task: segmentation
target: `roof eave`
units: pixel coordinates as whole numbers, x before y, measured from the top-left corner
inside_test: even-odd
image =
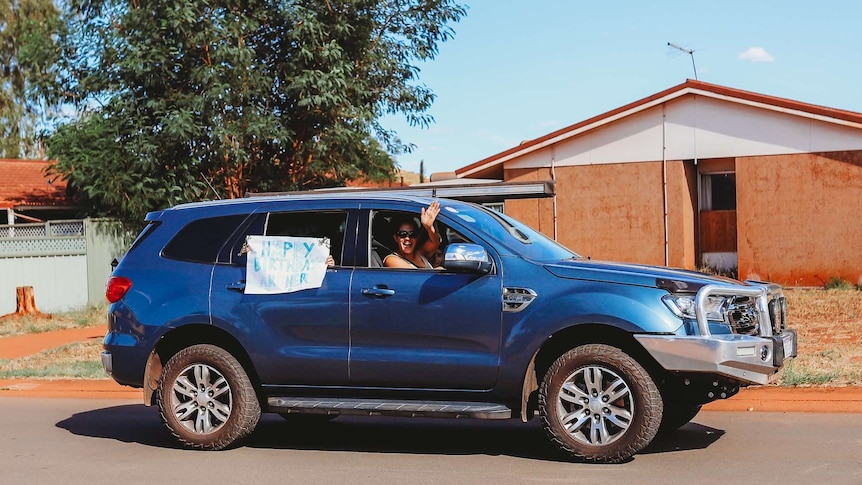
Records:
[[[862,114],[794,101],[692,80],[686,82],[655,94],[535,139],[527,141],[515,147],[456,170],[455,174],[459,177],[466,177],[487,171],[510,160],[541,149],[637,113],[688,95],[698,95],[750,106],[794,115],[855,128],[862,129]]]

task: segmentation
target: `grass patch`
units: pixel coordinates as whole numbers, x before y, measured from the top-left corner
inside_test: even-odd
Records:
[[[36,316],[17,316],[11,315],[0,318],[0,337],[24,334],[41,333],[50,331],[91,326],[105,324],[107,309],[106,305],[93,306],[77,311],[50,315]]]
[[[721,276],[730,278],[734,279],[738,279],[738,268],[734,267],[730,268],[714,268],[709,266],[705,266],[696,269],[696,271],[706,274],[716,276]]]
[[[795,360],[790,360],[786,366],[782,377],[780,383],[785,386],[819,386],[828,384],[834,381],[837,377],[837,372],[832,372],[821,373],[811,371],[803,366],[803,370],[797,370],[797,364]]]
[[[786,386],[862,386],[862,293],[850,287],[842,289],[814,289],[792,288],[784,289],[788,302],[788,326],[798,331],[799,355],[788,363],[783,376],[779,383]]]
[[[832,276],[829,280],[824,286],[825,289],[830,290],[854,290],[859,289],[859,287],[842,278]]]
[[[68,378],[91,379],[103,379],[108,377],[102,367],[100,359],[101,341],[90,341],[65,345],[33,355],[17,359],[0,360],[0,378]]]

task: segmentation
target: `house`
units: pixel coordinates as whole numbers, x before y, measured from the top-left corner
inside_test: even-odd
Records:
[[[796,286],[821,285],[835,276],[862,285],[862,113],[829,108],[688,79],[682,84],[519,145],[454,171],[460,179],[497,179],[505,182],[552,181],[556,189],[553,197],[506,200],[505,212],[527,223],[583,255],[603,259],[688,268],[736,269],[741,279],[763,279]]]
[[[61,179],[44,174],[50,162],[38,160],[0,159],[0,275],[0,316],[20,309],[19,295],[30,296],[28,303],[47,313],[62,312],[103,303],[105,283],[111,271],[111,261],[123,253],[128,246],[128,242],[115,223],[100,219],[72,220],[80,209],[71,205],[66,196],[66,183]]]
[[[76,210],[67,203],[65,181],[55,176],[46,176],[45,170],[51,162],[42,160],[0,159],[0,225],[8,224],[38,222],[55,219],[65,219],[74,217]]]

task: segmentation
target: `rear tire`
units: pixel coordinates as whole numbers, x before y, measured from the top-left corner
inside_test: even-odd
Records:
[[[550,438],[560,449],[574,457],[597,463],[617,463],[627,459],[647,446],[656,435],[662,418],[662,398],[652,378],[638,362],[618,348],[601,344],[590,344],[574,348],[564,354],[550,367],[541,384],[539,395],[539,410],[544,428]]]
[[[252,432],[259,421],[261,410],[255,391],[242,365],[230,353],[214,345],[202,344],[185,348],[169,359],[162,372],[157,392],[157,399],[162,419],[167,428],[181,443],[194,448],[213,450],[220,450],[235,444]]]

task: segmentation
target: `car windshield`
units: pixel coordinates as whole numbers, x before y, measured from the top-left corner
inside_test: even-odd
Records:
[[[578,259],[580,256],[551,239],[524,224],[501,213],[476,205],[465,205],[457,207],[444,206],[443,210],[453,217],[480,233],[486,234],[504,245],[515,253],[532,260],[544,262],[552,262],[567,259]]]

